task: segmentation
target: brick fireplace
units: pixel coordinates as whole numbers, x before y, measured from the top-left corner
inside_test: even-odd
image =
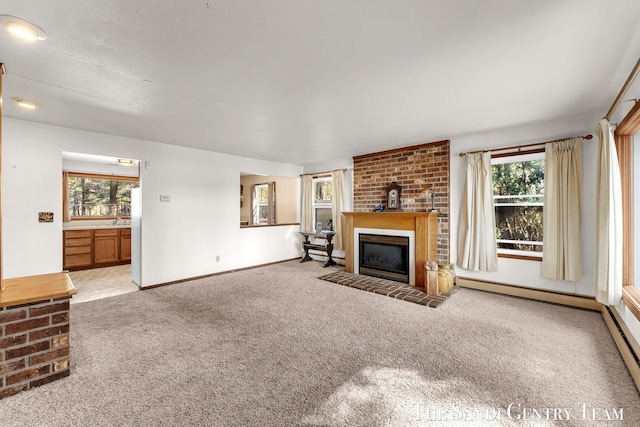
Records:
[[[425,267],[426,261],[435,260],[437,256],[437,245],[438,213],[432,212],[389,212],[343,212],[343,221],[342,226],[345,255],[345,271],[349,273],[362,274],[360,270],[359,242],[361,234],[382,236],[409,237],[408,249],[409,267],[407,283],[418,288],[424,288],[426,276]]]
[[[450,141],[446,140],[374,153],[354,157],[354,175],[353,208],[354,212],[371,212],[379,205],[387,206],[385,188],[393,181],[402,187],[401,202],[401,212],[427,212],[431,207],[431,203],[418,193],[423,189],[431,186],[435,194],[435,207],[438,211],[437,258],[438,263],[449,263],[449,190],[450,172],[449,165]]]

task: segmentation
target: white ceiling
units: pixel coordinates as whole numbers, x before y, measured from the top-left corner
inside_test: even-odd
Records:
[[[640,56],[640,0],[268,0],[159,1],[155,0],[2,0],[0,14],[16,15],[43,28],[49,36],[44,42],[28,43],[13,38],[5,31],[0,31],[0,61],[5,63],[8,72],[4,80],[5,116],[67,127],[188,146],[244,156],[301,164],[528,124],[571,117],[602,118]],[[8,100],[14,97],[27,98],[41,105],[36,111],[24,111]]]

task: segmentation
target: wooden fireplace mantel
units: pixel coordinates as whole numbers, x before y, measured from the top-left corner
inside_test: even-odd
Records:
[[[354,243],[354,228],[361,228],[395,230],[409,230],[415,232],[415,287],[424,288],[425,284],[425,261],[437,261],[438,212],[343,212],[342,231],[343,246],[345,250],[345,272],[354,273]]]

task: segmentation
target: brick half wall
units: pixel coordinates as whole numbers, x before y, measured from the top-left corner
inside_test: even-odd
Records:
[[[354,212],[372,212],[378,205],[386,206],[386,195],[385,188],[393,181],[402,187],[401,200],[401,210],[407,212],[422,212],[430,210],[431,202],[424,199],[423,195],[418,194],[423,188],[432,187],[435,194],[435,207],[439,212],[438,251],[438,263],[449,263],[449,233],[450,161],[450,141],[446,140],[354,157],[354,175],[353,208]]]
[[[69,353],[70,349],[69,338],[69,297],[59,299],[52,299],[40,302],[4,308],[0,309],[0,399],[31,388],[68,376],[70,372]]]

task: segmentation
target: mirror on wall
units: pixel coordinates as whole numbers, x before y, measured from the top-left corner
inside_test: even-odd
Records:
[[[240,180],[240,227],[246,227],[272,225],[297,224],[297,179],[248,173],[241,173]]]

